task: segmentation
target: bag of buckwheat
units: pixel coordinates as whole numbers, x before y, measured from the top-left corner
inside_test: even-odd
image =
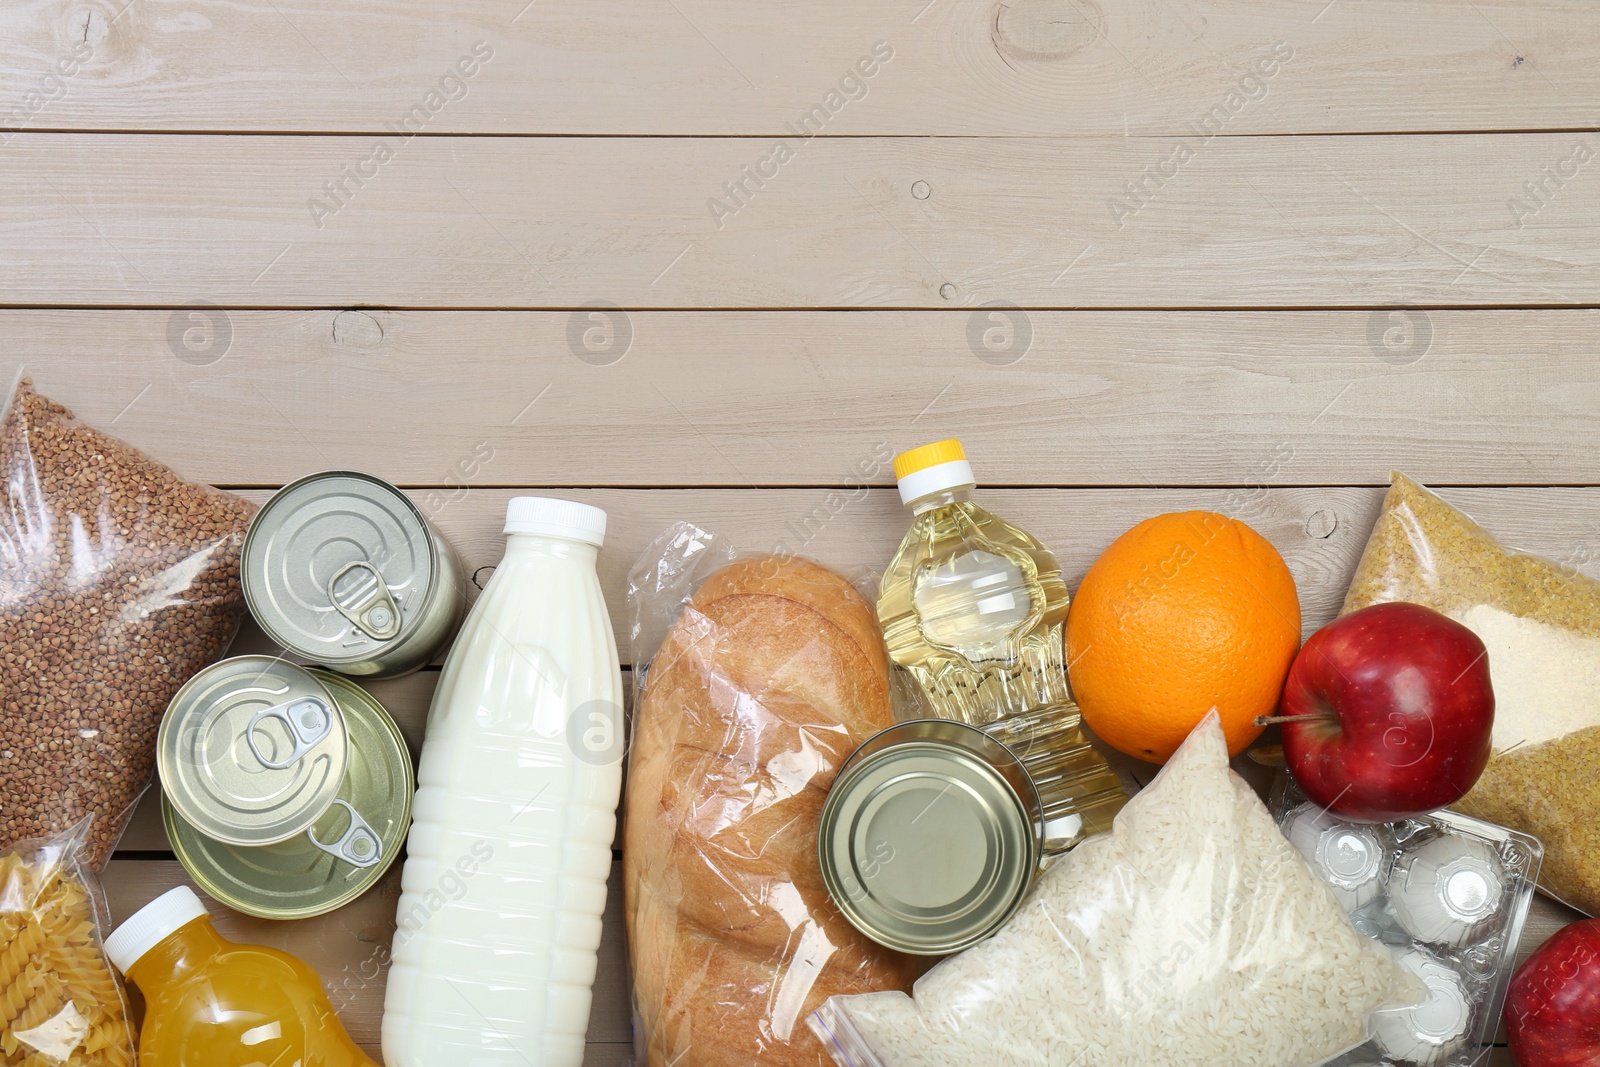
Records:
[[[156,731],[171,696],[190,676],[222,655],[236,631],[244,607],[238,572],[241,543],[255,504],[188,481],[137,450],[78,421],[68,410],[36,392],[25,377],[15,384],[0,416],[0,506],[0,849],[26,839],[59,837],[87,815],[94,816],[83,858],[93,871],[102,869],[153,774]]]
[[[840,1067],[961,1067],[993,1063],[1035,1067],[1316,1067],[1366,1041],[1370,1012],[1421,1002],[1427,993],[1383,945],[1356,932],[1327,885],[1311,871],[1249,786],[1230,771],[1225,737],[1214,711],[1193,732],[1156,778],[1117,814],[1110,832],[1084,842],[1041,875],[1016,915],[995,936],[935,966],[916,983],[912,994],[881,992],[831,998],[809,1018],[811,1025]]]

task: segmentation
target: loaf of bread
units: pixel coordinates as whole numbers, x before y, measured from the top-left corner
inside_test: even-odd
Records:
[[[805,1017],[831,995],[909,988],[912,962],[865,939],[834,909],[819,875],[816,840],[820,810],[835,773],[857,744],[891,722],[887,661],[872,608],[843,577],[808,560],[762,555],[725,566],[702,585],[673,625],[651,663],[635,726],[627,789],[624,852],[625,898],[634,976],[635,1038],[649,1067],[830,1067],[830,1058],[805,1024]]]

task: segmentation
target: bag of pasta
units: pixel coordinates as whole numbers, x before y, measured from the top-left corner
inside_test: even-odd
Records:
[[[1440,611],[1473,630],[1486,646],[1495,702],[1492,756],[1483,776],[1456,808],[1467,814],[1537,836],[1546,847],[1539,889],[1592,915],[1600,914],[1600,583],[1552,560],[1508,549],[1469,516],[1407,477],[1396,472],[1343,604],[1345,614],[1379,602],[1408,601]]]
[[[57,839],[22,841],[0,852],[0,1026],[0,1065],[13,1067],[131,1067],[136,1055],[123,991],[103,953],[99,931],[108,917],[100,888],[81,859],[91,820],[84,819]]]

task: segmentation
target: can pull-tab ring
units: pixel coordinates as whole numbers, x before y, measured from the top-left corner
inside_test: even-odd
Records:
[[[381,858],[382,848],[380,839],[370,826],[347,801],[335,798],[333,804],[343,808],[349,816],[350,824],[338,841],[331,844],[318,840],[314,826],[306,831],[307,838],[320,850],[359,868],[375,866]]]
[[[400,610],[380,572],[368,562],[357,560],[346,564],[333,575],[327,586],[328,599],[337,610],[360,630],[374,640],[387,641],[399,634],[402,621]]]
[[[326,703],[316,697],[301,697],[288,702],[263,709],[254,714],[246,731],[246,740],[253,755],[262,766],[274,770],[287,769],[330,734],[333,726],[333,713]],[[286,727],[294,743],[291,752],[283,760],[273,760],[266,757],[257,743],[257,732],[264,719],[275,719]]]

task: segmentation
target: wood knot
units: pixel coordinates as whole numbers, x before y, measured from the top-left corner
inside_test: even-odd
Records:
[[[381,342],[384,336],[384,331],[380,323],[372,316],[363,312],[346,310],[339,312],[334,318],[332,326],[332,339],[335,344],[367,347],[374,346]]]
[[[1322,508],[1309,515],[1305,523],[1305,532],[1308,537],[1315,539],[1327,539],[1332,537],[1339,527],[1339,520],[1336,512],[1328,508]]]
[[[1052,61],[1064,59],[1093,43],[1101,34],[1105,20],[1103,12],[1093,0],[1001,0],[996,15],[993,36],[997,47],[1012,58],[1035,61]]]

